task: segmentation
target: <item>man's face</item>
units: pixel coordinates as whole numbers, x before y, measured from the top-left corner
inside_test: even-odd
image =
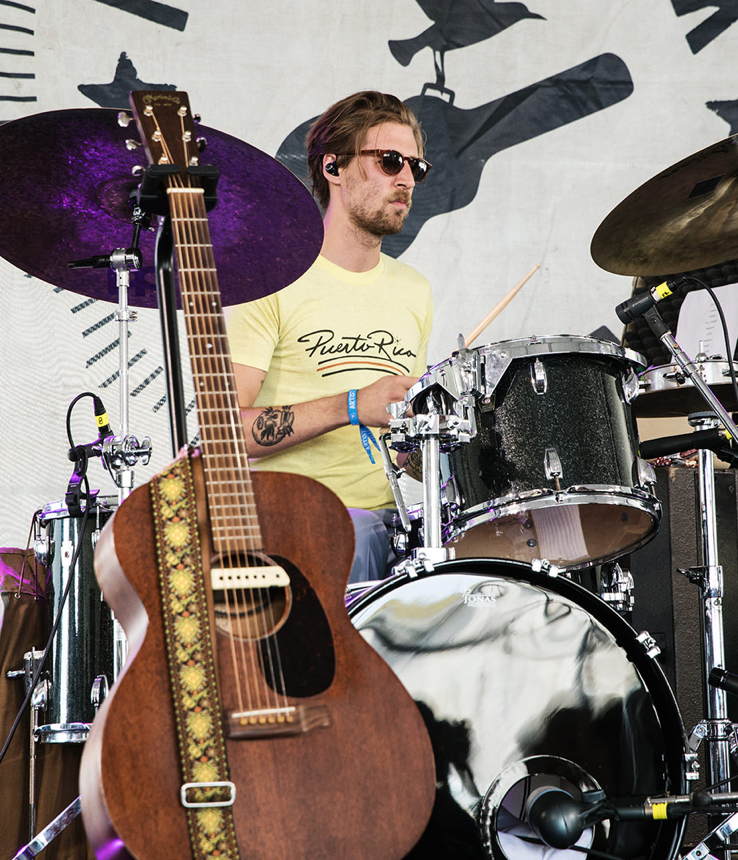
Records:
[[[399,233],[410,210],[413,190],[415,184],[408,162],[404,164],[400,173],[394,176],[387,176],[382,170],[377,157],[369,155],[361,155],[353,159],[341,172],[343,202],[350,219],[356,227],[365,232],[378,237]],[[387,122],[369,129],[360,149],[396,150],[406,156],[418,156],[418,149],[412,129],[406,125],[393,122]]]

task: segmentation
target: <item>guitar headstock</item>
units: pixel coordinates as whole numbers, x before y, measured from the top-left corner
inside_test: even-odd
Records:
[[[149,162],[158,165],[175,165],[180,168],[180,172],[186,174],[188,167],[198,166],[200,162],[193,117],[187,93],[178,91],[155,90],[153,91],[135,91],[130,94],[130,100],[142,142],[145,146]]]

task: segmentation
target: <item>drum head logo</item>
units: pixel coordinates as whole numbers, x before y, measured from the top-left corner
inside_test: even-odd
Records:
[[[480,586],[465,589],[462,593],[464,604],[473,607],[494,606],[496,602],[496,594],[480,590]]]

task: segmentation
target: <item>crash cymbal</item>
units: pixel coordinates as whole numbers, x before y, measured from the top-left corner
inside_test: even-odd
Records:
[[[68,263],[130,246],[133,236],[130,199],[138,183],[130,169],[146,163],[143,149],[129,152],[124,141],[136,137],[135,126],[120,128],[115,109],[71,109],[37,114],[0,125],[0,146],[3,168],[0,178],[0,255],[23,271],[59,287],[94,298],[117,302],[115,275],[111,269],[68,269]],[[198,127],[198,135],[208,140],[202,161],[220,167],[217,207],[210,212],[210,228],[224,306],[271,294],[297,279],[316,259],[323,239],[322,216],[308,191],[285,167],[268,155],[245,142],[212,128]],[[141,233],[144,268],[131,272],[130,304],[139,307],[157,307],[154,261],[155,232]]]
[[[619,274],[644,276],[683,272],[721,263],[738,257],[738,135],[734,135],[684,159],[648,181],[622,201],[605,219],[598,228],[591,243],[591,257],[603,269]]]

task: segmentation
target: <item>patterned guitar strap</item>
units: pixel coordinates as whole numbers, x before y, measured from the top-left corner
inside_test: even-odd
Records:
[[[175,461],[150,482],[155,525],[160,586],[172,698],[175,711],[180,761],[183,784],[179,801],[186,807],[193,860],[240,860],[232,809],[236,788],[230,781],[215,672],[215,663],[204,584],[193,478],[190,460],[188,456]]]

